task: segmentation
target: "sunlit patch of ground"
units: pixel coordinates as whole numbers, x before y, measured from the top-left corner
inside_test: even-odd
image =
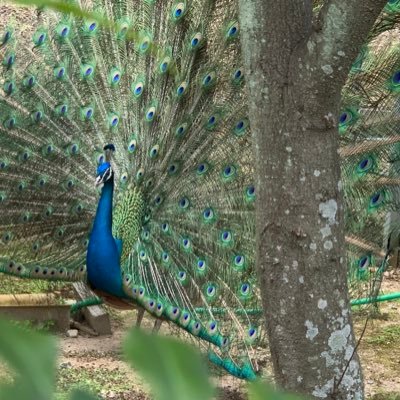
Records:
[[[113,331],[113,336],[87,337],[81,335],[76,339],[58,335],[60,349],[58,361],[57,400],[65,400],[67,391],[76,387],[84,388],[96,394],[102,399],[143,400],[151,399],[148,388],[140,377],[123,359],[121,345],[127,331],[136,323],[136,311],[116,311],[110,309]],[[369,320],[367,329],[359,348],[365,379],[367,400],[400,400],[400,301],[380,303],[380,315]],[[213,379],[223,391],[219,398],[226,400],[236,400],[243,397],[243,384],[227,375]],[[48,290],[53,288],[26,281],[15,286],[16,280],[2,281],[3,294],[12,287],[14,292],[36,292],[43,289]],[[400,291],[400,275],[385,279],[384,288],[385,293]],[[366,314],[362,312],[355,312],[354,319],[357,337],[361,334],[366,320]],[[270,369],[270,359],[267,351],[260,351],[260,363],[266,370]],[[164,323],[161,328],[161,334],[176,336],[176,331]],[[13,378],[6,369],[0,367],[0,381],[9,381]],[[141,324],[143,328],[150,331],[153,326],[153,320],[146,316]],[[55,289],[62,293],[68,293],[69,287]]]

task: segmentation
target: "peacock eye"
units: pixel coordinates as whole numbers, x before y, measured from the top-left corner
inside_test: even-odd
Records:
[[[139,82],[134,85],[133,84],[132,90],[135,97],[140,97],[143,92],[144,86],[143,82]]]
[[[233,238],[232,234],[230,231],[226,230],[220,233],[220,238],[223,246],[228,246],[232,244]]]
[[[165,74],[168,71],[171,59],[170,57],[164,57],[160,63],[159,66],[159,71],[161,74]]]
[[[400,83],[400,70],[398,71],[397,71],[393,74],[392,79],[392,83],[395,85],[399,85]]]
[[[32,114],[32,116],[34,121],[36,122],[40,122],[42,120],[43,116],[43,115],[42,111],[38,110],[36,111]]]
[[[236,255],[234,259],[235,264],[238,268],[239,267],[243,266],[245,260],[244,256],[240,255]]]
[[[238,69],[234,72],[233,77],[235,79],[240,79],[242,76],[243,75],[241,69]]]
[[[12,35],[10,31],[6,31],[4,35],[3,34],[2,44],[4,44],[8,42],[11,38]]]
[[[209,221],[213,219],[214,217],[214,212],[212,208],[206,208],[203,212],[203,217],[205,221]]]
[[[3,88],[4,86],[4,92],[5,90],[6,94],[10,95],[14,92],[15,86],[13,82],[11,81],[7,81],[9,82],[5,82]]]
[[[155,112],[156,110],[154,106],[150,107],[146,113],[146,121],[151,122],[153,121],[155,116]]]
[[[208,73],[202,78],[202,82],[201,83],[203,88],[206,89],[212,87],[216,82],[216,74],[213,72],[209,73]]]
[[[186,133],[188,125],[187,123],[183,123],[176,128],[175,133],[177,137],[181,137]]]
[[[69,33],[69,29],[68,27],[64,27],[61,31],[60,33],[63,38],[67,37]]]
[[[199,175],[203,175],[207,172],[208,168],[208,164],[204,163],[202,163],[198,165],[197,170],[197,174]]]
[[[136,176],[136,177],[139,181],[142,177],[143,179],[144,173],[144,169],[142,168],[140,168],[137,173]]]
[[[185,92],[187,88],[187,84],[186,82],[182,82],[178,87],[176,90],[177,95],[178,97],[182,96]]]
[[[64,78],[66,70],[65,67],[56,67],[54,70],[54,75],[57,79],[61,79]]]
[[[239,32],[239,26],[238,22],[234,21],[228,25],[225,35],[225,38],[228,40],[233,39],[237,37]]]
[[[12,52],[6,54],[3,60],[3,65],[4,65],[8,68],[12,67],[15,62],[15,54]]]
[[[150,153],[149,154],[151,158],[156,158],[159,153],[159,145],[157,145],[153,146],[150,150]]]
[[[174,21],[178,21],[179,20],[183,17],[186,10],[186,8],[185,3],[181,2],[179,3],[173,7],[172,12],[172,17]]]
[[[194,50],[198,48],[201,42],[203,37],[201,33],[199,32],[198,32],[191,38],[190,42],[190,46],[192,50]]]
[[[136,150],[137,142],[134,138],[128,145],[128,150],[131,154],[132,153]]]
[[[186,273],[183,271],[179,271],[178,274],[178,278],[181,280],[185,280],[186,278]]]
[[[237,121],[234,127],[233,132],[235,135],[239,137],[243,135],[248,127],[249,125],[248,119],[247,118]]]
[[[108,79],[111,86],[115,86],[119,84],[121,79],[122,73],[118,68],[113,68],[109,74]]]
[[[146,37],[141,42],[139,48],[140,53],[144,54],[145,53],[149,50],[151,41],[150,38]]]
[[[369,266],[371,261],[371,257],[368,255],[369,256],[364,256],[359,259],[358,264],[358,268],[361,269],[365,269]]]
[[[94,32],[97,28],[97,23],[95,22],[90,22],[88,25],[88,29],[90,32]]]
[[[16,125],[16,119],[15,117],[12,117],[8,118],[5,122],[5,127],[9,129],[13,129]]]
[[[182,243],[182,244],[185,249],[189,249],[191,247],[191,243],[190,239],[186,238],[183,238]]]
[[[190,203],[189,199],[186,197],[184,197],[179,200],[179,207],[184,210],[185,209],[187,209],[189,207]]]
[[[46,33],[42,32],[38,32],[34,35],[33,40],[36,46],[41,46],[45,41],[47,37]]]
[[[210,334],[212,334],[216,332],[218,327],[217,322],[215,321],[210,321],[208,324],[208,330]]]
[[[115,127],[117,126],[119,122],[119,118],[117,116],[113,116],[115,117],[112,117],[110,123],[111,127]]]
[[[218,113],[210,115],[206,121],[205,128],[207,130],[214,130],[218,123],[220,119],[220,115],[221,114]]]
[[[223,171],[223,178],[225,182],[232,181],[230,180],[234,179],[237,173],[237,170],[235,166],[233,165],[229,165],[225,167]]]
[[[121,183],[126,183],[128,179],[128,175],[126,172],[122,174],[120,179]]]
[[[244,295],[248,295],[250,292],[250,285],[247,283],[245,283],[241,285],[240,290],[243,296]]]
[[[381,205],[385,202],[385,195],[383,191],[381,191],[373,194],[370,199],[370,207],[373,208],[377,207]]]
[[[197,263],[197,268],[201,271],[203,271],[205,268],[206,264],[204,260],[198,260]]]

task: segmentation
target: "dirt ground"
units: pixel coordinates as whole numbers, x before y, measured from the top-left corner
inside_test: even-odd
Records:
[[[148,388],[143,381],[123,360],[121,352],[121,343],[127,330],[135,324],[136,311],[117,311],[111,310],[113,335],[108,337],[88,337],[80,336],[76,339],[60,337],[59,381],[58,385],[60,391],[64,391],[76,385],[83,386],[95,391],[104,399],[148,399]],[[367,329],[361,342],[359,350],[364,370],[367,399],[382,400],[400,400],[400,301],[393,301],[380,304],[380,314],[369,319]],[[218,385],[224,389],[220,399],[236,399],[243,386],[238,381],[228,377],[217,378]],[[386,278],[383,289],[385,293],[400,291],[400,275]],[[354,316],[357,337],[361,334],[366,320],[365,312],[355,311]],[[145,328],[152,328],[152,321],[146,318],[143,322]],[[269,354],[263,354],[262,364],[269,364]],[[161,330],[162,334],[171,334],[167,326],[163,326]]]
[[[59,347],[57,393],[57,400],[66,400],[68,391],[75,387],[85,388],[94,393],[104,400],[143,400],[151,399],[148,387],[134,370],[124,361],[121,346],[127,332],[136,323],[136,311],[117,311],[109,308],[112,325],[113,334],[109,336],[93,337],[80,333],[78,338],[68,338],[64,335],[58,335]],[[366,390],[366,398],[372,400],[400,400],[400,301],[380,303],[379,314],[369,319],[366,331],[359,347],[359,352],[363,366]],[[220,389],[219,400],[245,399],[243,383],[229,376],[213,378]],[[386,278],[383,287],[383,293],[400,292],[400,274]],[[364,327],[367,316],[364,310],[353,310],[356,333],[359,337]],[[16,286],[16,282],[11,280],[8,287],[2,282],[3,291],[10,294],[10,286],[20,292],[33,292],[32,284],[20,283],[21,287]],[[271,364],[268,351],[260,351],[260,364],[266,371],[270,370]],[[164,322],[159,333],[167,335],[176,335],[174,331]],[[153,326],[153,319],[145,317],[142,322],[142,327],[150,331]],[[55,291],[55,287],[46,287],[38,286],[37,291]],[[0,381],[5,376],[0,372]]]

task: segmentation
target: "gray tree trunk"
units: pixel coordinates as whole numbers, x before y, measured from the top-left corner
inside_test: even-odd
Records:
[[[243,55],[247,74],[251,126],[254,139],[257,164],[257,212],[258,262],[265,313],[275,375],[278,383],[283,388],[323,399],[364,399],[361,367],[355,349],[347,286],[343,214],[338,147],[337,117],[340,109],[340,94],[352,63],[387,0],[327,0],[317,18],[313,19],[312,0],[239,0]]]

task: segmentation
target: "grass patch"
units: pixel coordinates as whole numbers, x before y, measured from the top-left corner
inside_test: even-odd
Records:
[[[371,399],[369,400],[400,400],[400,393],[389,392],[391,393],[385,392],[387,393],[378,393],[369,398]]]
[[[82,389],[98,395],[102,392],[112,391],[116,393],[122,393],[132,390],[132,383],[126,373],[117,369],[112,370],[103,368],[90,369],[80,368],[61,368],[58,370],[57,385],[57,399],[62,399],[64,394],[73,389]]]
[[[35,279],[26,279],[0,274],[0,294],[12,294],[35,293],[44,293],[58,291],[68,286],[70,284],[63,282],[58,282]]]
[[[385,345],[389,345],[400,344],[400,326],[395,325],[393,326],[389,326],[385,328],[377,334],[373,335],[367,339],[367,343],[374,345],[385,346]]]

